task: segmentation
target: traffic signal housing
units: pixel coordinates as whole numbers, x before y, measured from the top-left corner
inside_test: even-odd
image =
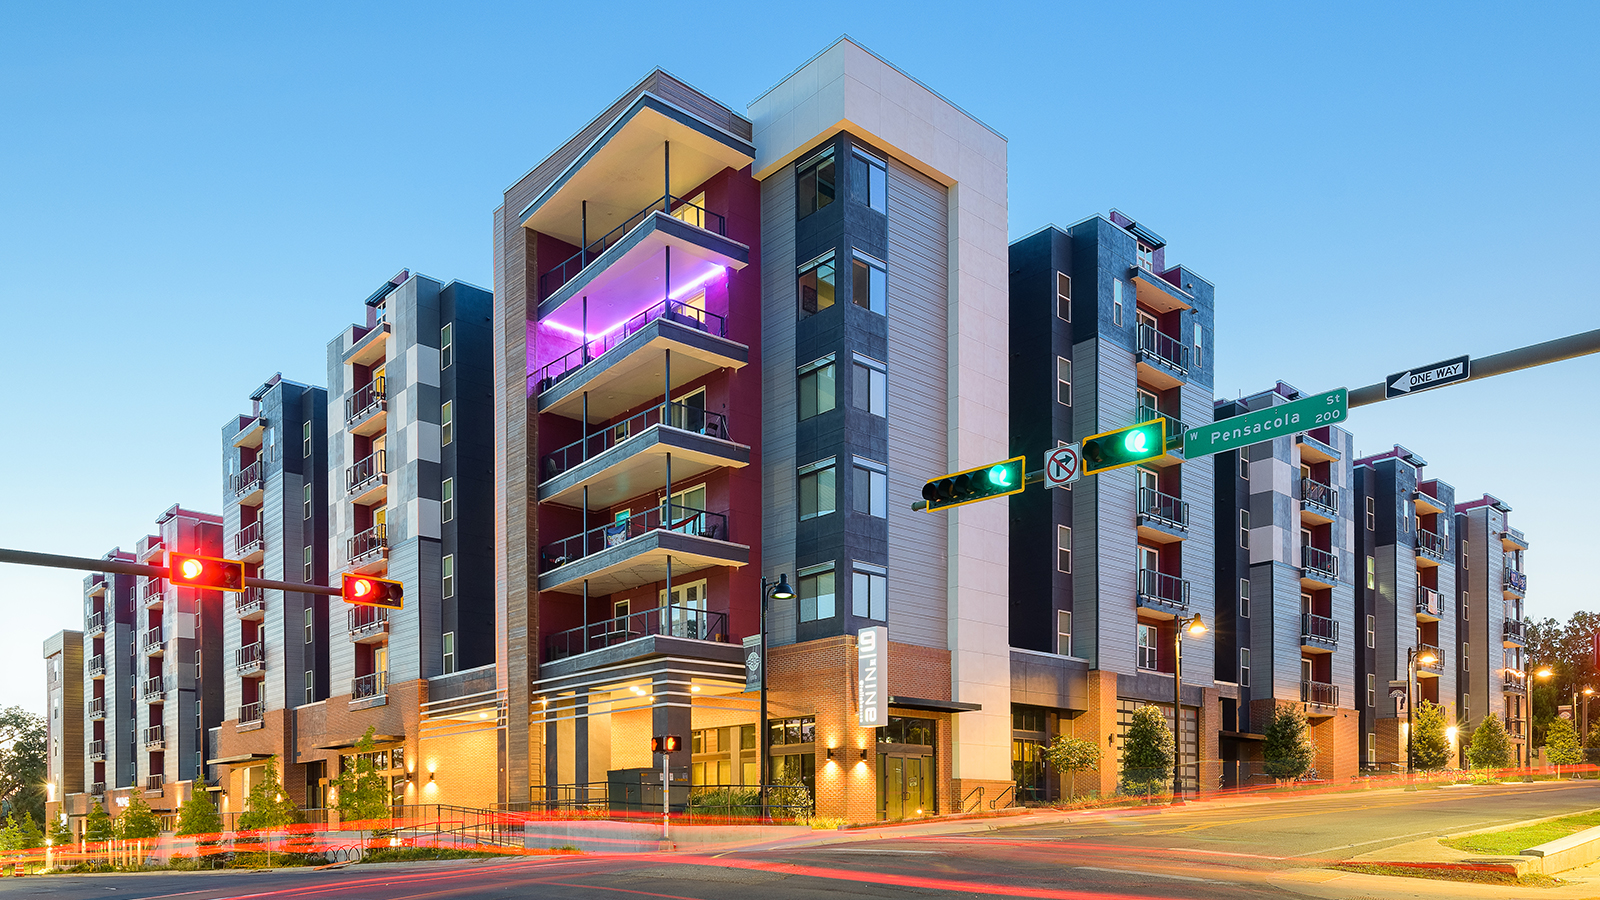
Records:
[[[1164,455],[1166,448],[1166,418],[1158,419],[1094,435],[1083,440],[1080,465],[1084,475],[1091,475],[1138,463]]]
[[[1021,492],[1025,484],[1024,456],[1013,458],[929,480],[922,489],[922,496],[927,503],[926,512],[946,509],[978,501]]]
[[[403,608],[403,586],[400,581],[378,578],[372,576],[344,573],[342,577],[341,592],[342,599],[349,604],[398,609]]]
[[[651,752],[656,754],[677,752],[682,749],[682,737],[677,735],[653,736],[651,742]]]
[[[243,564],[238,561],[167,551],[165,558],[169,583],[175,586],[241,592],[245,589]]]

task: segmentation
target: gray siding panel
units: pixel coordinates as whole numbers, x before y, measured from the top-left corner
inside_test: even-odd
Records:
[[[797,407],[795,367],[804,361],[795,360],[797,300],[794,260],[795,228],[795,192],[794,169],[791,165],[762,182],[762,254],[766,263],[762,269],[762,442],[764,507],[762,561],[772,579],[783,571],[793,575],[797,525],[796,442],[797,438],[796,415]],[[795,642],[796,610],[794,601],[773,601],[769,609],[769,643],[779,645]]]

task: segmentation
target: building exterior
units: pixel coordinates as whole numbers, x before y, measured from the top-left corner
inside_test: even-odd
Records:
[[[64,794],[69,814],[79,816],[86,812],[89,798],[103,798],[107,788],[132,787],[135,777],[136,707],[140,680],[136,672],[136,576],[94,573],[84,579],[84,741],[84,797],[75,798]],[[115,547],[101,558],[118,562],[136,562],[133,555]]]
[[[59,814],[66,796],[84,792],[85,719],[84,714],[84,640],[82,631],[61,631],[44,641],[47,698],[46,715],[46,819],[53,822]]]
[[[1523,556],[1530,546],[1523,532],[1509,526],[1510,505],[1486,493],[1479,499],[1455,504],[1455,531],[1460,543],[1456,575],[1458,628],[1456,648],[1460,662],[1457,702],[1462,735],[1470,735],[1490,712],[1502,719],[1512,745],[1515,765],[1526,764],[1531,717],[1526,635],[1524,629],[1527,582]]]

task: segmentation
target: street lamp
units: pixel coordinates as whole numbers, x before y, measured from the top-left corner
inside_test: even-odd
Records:
[[[1175,633],[1173,733],[1174,737],[1173,800],[1174,804],[1182,802],[1182,782],[1179,761],[1181,757],[1181,674],[1182,640],[1185,631],[1198,638],[1206,633],[1207,629],[1200,614],[1196,613],[1192,619],[1185,624],[1175,618]],[[1199,782],[1199,774],[1197,770],[1197,790]]]
[[[1407,790],[1416,790],[1412,780],[1414,776],[1414,686],[1417,679],[1416,670],[1417,665],[1432,665],[1439,659],[1431,651],[1413,647],[1408,649],[1407,710]]]
[[[762,812],[766,815],[767,786],[770,779],[769,764],[767,653],[767,605],[769,599],[789,600],[796,595],[787,581],[787,573],[781,573],[776,583],[771,586],[764,575],[761,580],[761,597],[759,611],[760,647],[760,689],[759,696],[758,753],[759,790]]]

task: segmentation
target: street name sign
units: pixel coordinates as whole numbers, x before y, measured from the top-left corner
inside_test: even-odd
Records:
[[[1185,459],[1190,460],[1343,421],[1348,413],[1348,392],[1344,387],[1291,402],[1219,420],[1213,423],[1189,429],[1185,432],[1183,451]]]
[[[1066,487],[1081,478],[1080,444],[1074,443],[1059,447],[1048,453],[1045,460],[1044,475],[1047,488]]]
[[[1415,368],[1391,375],[1385,379],[1386,399],[1391,399],[1417,392],[1441,387],[1467,380],[1470,376],[1470,358],[1466,354],[1428,366]]]

